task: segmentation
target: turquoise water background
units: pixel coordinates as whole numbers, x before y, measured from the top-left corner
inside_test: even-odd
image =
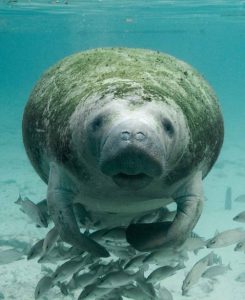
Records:
[[[245,5],[244,1],[122,1],[69,1],[67,5],[50,1],[19,1],[17,3],[4,1],[0,5],[0,79],[1,127],[7,125],[6,130],[10,127],[15,130],[19,128],[24,105],[33,86],[44,70],[63,57],[72,53],[91,48],[116,46],[148,48],[166,52],[186,61],[199,70],[212,85],[220,99],[226,122],[226,137],[236,140],[240,138],[240,134],[245,128],[244,90],[245,82]],[[8,117],[5,121],[6,113]]]
[[[10,224],[14,226],[16,234],[27,230],[32,238],[36,233],[20,226],[21,215],[13,204],[19,192],[34,197],[34,201],[38,201],[45,197],[46,187],[35,173],[27,159],[22,142],[21,124],[24,107],[33,86],[45,70],[60,59],[75,52],[98,47],[124,47],[147,48],[168,53],[191,64],[209,81],[218,96],[224,116],[225,126],[225,142],[218,162],[205,181],[205,192],[208,199],[204,213],[197,227],[204,236],[213,235],[216,228],[225,229],[234,215],[244,209],[234,203],[233,212],[228,214],[223,204],[227,186],[231,186],[234,197],[245,192],[245,46],[245,1],[136,1],[116,1],[109,0],[93,1],[68,1],[68,3],[47,1],[4,1],[0,1],[0,197],[0,226],[0,234],[7,234]],[[241,257],[241,264],[245,263],[244,258]],[[17,219],[11,218],[16,215]],[[212,218],[210,212],[214,213]]]

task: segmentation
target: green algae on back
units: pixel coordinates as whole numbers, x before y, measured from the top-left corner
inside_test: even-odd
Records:
[[[189,65],[169,55],[153,51],[141,49],[115,48],[101,48],[78,53],[70,56],[57,63],[54,67],[50,68],[39,81],[33,91],[26,107],[23,122],[23,133],[24,143],[29,157],[33,165],[43,180],[47,183],[48,173],[48,165],[47,161],[55,157],[56,161],[73,165],[73,153],[70,143],[72,134],[68,125],[71,116],[79,105],[84,105],[85,111],[93,108],[93,101],[101,101],[101,107],[109,101],[114,101],[125,98],[129,99],[130,95],[138,95],[143,102],[162,101],[178,105],[185,115],[190,132],[189,155],[184,157],[179,169],[172,172],[169,176],[170,181],[179,176],[184,176],[192,169],[197,167],[202,161],[206,160],[203,172],[203,177],[207,174],[218,156],[223,140],[223,121],[219,106],[213,91],[204,79]],[[132,101],[132,106],[141,105],[141,101]],[[30,122],[35,125],[36,130],[29,126]],[[106,97],[109,93],[111,97]],[[97,95],[93,100],[93,95]]]

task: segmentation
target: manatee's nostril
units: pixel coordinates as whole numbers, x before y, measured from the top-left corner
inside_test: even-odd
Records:
[[[140,141],[144,140],[146,138],[145,134],[141,132],[137,132],[135,136],[136,139]]]
[[[125,131],[121,132],[121,139],[124,140],[129,140],[130,136],[130,133],[128,131]]]

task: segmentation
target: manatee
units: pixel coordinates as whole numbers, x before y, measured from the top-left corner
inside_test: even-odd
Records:
[[[24,111],[23,120],[23,139],[26,151],[31,163],[38,174],[47,185],[47,197],[49,212],[62,239],[74,246],[99,256],[107,256],[108,252],[91,238],[81,233],[73,209],[74,203],[80,203],[89,220],[89,228],[126,226],[126,239],[138,251],[150,251],[170,246],[175,247],[182,244],[189,235],[200,217],[203,205],[203,180],[214,164],[222,147],[224,132],[223,118],[218,101],[212,89],[202,76],[188,64],[170,55],[150,50],[121,48],[99,48],[77,53],[65,58],[46,71],[33,89]],[[169,222],[136,223],[132,222],[173,202],[177,203],[177,212],[173,221]]]

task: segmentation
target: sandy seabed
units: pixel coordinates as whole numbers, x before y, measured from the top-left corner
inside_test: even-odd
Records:
[[[0,155],[1,159],[0,176],[0,251],[10,247],[4,243],[8,240],[16,240],[27,243],[31,246],[36,240],[44,237],[48,229],[36,228],[20,210],[15,202],[20,192],[23,196],[28,196],[32,201],[37,202],[45,198],[46,187],[32,168],[26,156],[21,141],[21,131],[11,130],[7,127],[3,129],[4,135],[0,142]],[[219,160],[204,182],[204,187],[206,199],[203,213],[194,231],[207,239],[213,236],[215,232],[240,227],[245,228],[244,224],[235,222],[231,219],[237,214],[245,209],[245,203],[233,202],[231,210],[224,210],[224,202],[226,190],[228,186],[232,187],[232,199],[241,194],[245,194],[244,177],[245,179],[244,145],[239,145],[235,143],[225,144]],[[215,282],[202,277],[197,284],[191,288],[187,296],[181,296],[181,286],[186,274],[196,262],[210,252],[210,249],[201,249],[197,255],[190,254],[189,259],[186,263],[186,268],[180,271],[175,275],[166,279],[162,283],[172,294],[174,300],[184,299],[195,300],[200,299],[221,300],[245,300],[245,282],[239,282],[235,280],[240,273],[245,271],[245,254],[241,252],[234,252],[234,245],[224,248],[214,249],[214,252],[222,257],[222,261],[225,265],[230,264],[232,270],[218,277]],[[38,281],[44,274],[41,270],[41,266],[36,259],[28,261],[24,259],[8,264],[0,265],[0,292],[4,295],[4,299],[33,300],[35,287]],[[73,296],[63,296],[55,286],[44,299],[69,299],[77,299],[79,291]]]

